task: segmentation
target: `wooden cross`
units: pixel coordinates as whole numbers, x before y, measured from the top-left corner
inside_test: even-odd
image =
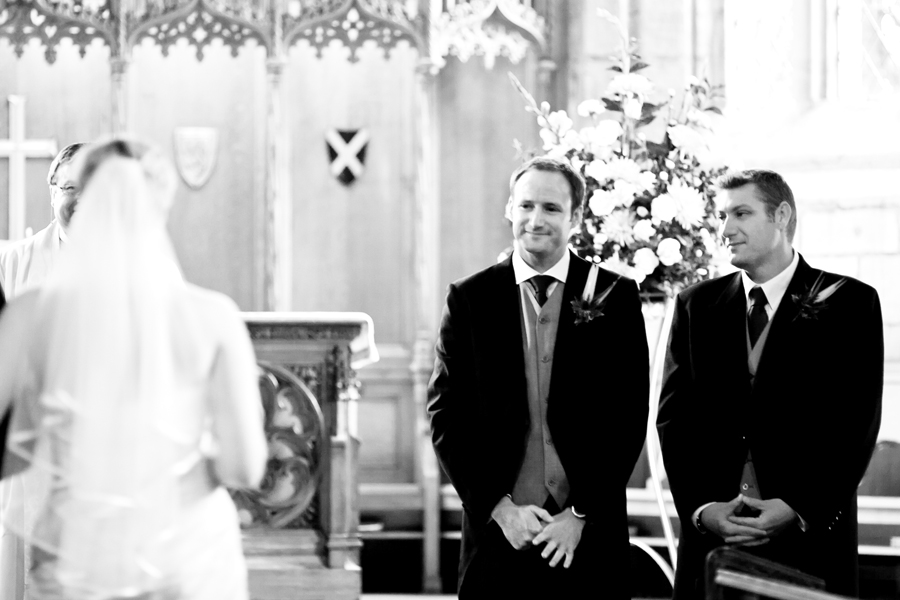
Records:
[[[57,145],[55,140],[25,140],[25,100],[23,96],[10,95],[8,99],[9,105],[9,139],[0,139],[0,157],[9,158],[9,174],[8,205],[9,209],[8,236],[9,241],[21,239],[25,236],[26,223],[25,218],[26,207],[25,188],[25,167],[27,158],[54,158],[57,153]]]

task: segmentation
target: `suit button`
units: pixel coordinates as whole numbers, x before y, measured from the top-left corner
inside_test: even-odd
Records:
[[[549,318],[545,316],[541,316],[539,319],[539,323],[544,324],[548,323],[549,322]]]
[[[552,441],[550,439],[546,439],[545,442],[548,446],[552,445]]]
[[[748,490],[749,486],[747,483],[743,483],[745,484],[742,484],[741,489],[744,491]]]
[[[551,359],[550,356],[545,356],[541,358],[541,362],[545,363],[549,363]]]
[[[547,482],[549,486],[554,486],[556,485],[556,481],[551,479]]]

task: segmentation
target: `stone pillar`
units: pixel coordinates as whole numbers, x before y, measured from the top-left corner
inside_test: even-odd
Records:
[[[112,58],[110,62],[112,85],[112,97],[111,128],[114,136],[120,136],[130,131],[127,75],[130,62],[127,58]]]
[[[431,442],[425,407],[427,396],[427,385],[433,369],[433,347],[438,326],[439,254],[439,217],[440,213],[438,156],[439,150],[439,125],[437,121],[436,70],[434,63],[428,58],[423,58],[416,69],[416,124],[417,164],[416,197],[414,221],[414,245],[416,308],[416,332],[411,366],[416,419],[416,441],[418,445],[416,470],[423,493],[423,588],[425,592],[439,592],[441,587],[440,568],[440,472]]]
[[[289,165],[290,141],[284,110],[284,93],[283,72],[286,62],[281,56],[267,60],[267,90],[265,199],[264,306],[265,310],[286,311],[292,310],[292,245],[293,223]]]

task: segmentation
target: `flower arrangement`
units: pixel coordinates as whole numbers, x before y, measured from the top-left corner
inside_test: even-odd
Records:
[[[662,101],[653,102],[654,84],[640,72],[648,66],[636,52],[637,46],[616,18],[601,9],[600,15],[616,25],[623,40],[621,55],[613,57],[610,69],[616,73],[602,98],[586,100],[577,107],[580,116],[591,119],[591,125],[575,131],[572,119],[562,110],[552,111],[547,101],[539,105],[511,73],[510,78],[529,104],[525,108],[536,115],[546,154],[567,160],[584,176],[587,186],[587,204],[582,224],[570,240],[570,245],[581,257],[638,281],[642,292],[673,296],[686,286],[715,275],[727,252],[719,240],[713,183],[727,168],[716,158],[711,148],[714,119],[722,113],[714,103],[719,91],[706,80],[692,77],[679,101],[672,90]],[[666,121],[660,142],[650,141],[644,129],[657,127],[660,117]]]

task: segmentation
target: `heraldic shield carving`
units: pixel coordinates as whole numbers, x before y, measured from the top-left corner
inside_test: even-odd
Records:
[[[174,130],[174,154],[176,167],[184,182],[192,189],[196,190],[202,188],[209,180],[215,167],[218,150],[218,132],[215,128],[207,127],[179,127]]]
[[[353,130],[346,130],[330,129],[326,131],[326,146],[330,162],[331,173],[345,186],[349,186],[363,173],[367,147],[369,140],[369,134],[365,129]]]

